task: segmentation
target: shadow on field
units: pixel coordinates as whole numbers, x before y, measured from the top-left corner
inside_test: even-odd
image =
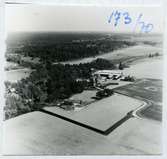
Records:
[[[53,113],[49,111],[42,109],[38,110],[42,112],[53,116],[64,120],[72,123],[85,128],[95,132],[103,135],[107,135],[109,134],[118,127],[126,121],[132,117],[133,117],[132,114],[133,111],[128,112],[122,119],[118,121],[109,128],[104,131],[101,130],[88,125],[84,124],[68,118],[57,114],[55,113]]]

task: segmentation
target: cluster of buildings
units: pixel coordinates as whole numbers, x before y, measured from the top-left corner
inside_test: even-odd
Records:
[[[106,81],[110,79],[111,80],[119,80],[123,78],[123,72],[118,70],[99,70],[92,73],[92,74],[94,85],[96,85],[101,82]]]

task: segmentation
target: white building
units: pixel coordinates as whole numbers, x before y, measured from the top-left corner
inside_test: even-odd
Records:
[[[94,71],[93,76],[95,76],[100,78],[104,78],[103,77],[107,79],[118,79],[122,77],[123,75],[123,73],[119,70],[100,70],[95,72]]]

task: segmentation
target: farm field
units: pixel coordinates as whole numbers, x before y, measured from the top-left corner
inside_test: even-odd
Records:
[[[161,124],[155,122],[151,122],[148,120],[132,118],[128,120],[117,128],[113,132],[106,136],[100,134],[66,121],[47,114],[40,112],[36,111],[31,113],[25,114],[12,119],[7,120],[4,124],[3,131],[4,136],[3,139],[3,154],[8,155],[60,155],[110,155],[133,154],[146,155],[153,154],[157,155],[161,154]],[[155,130],[150,132],[149,134],[150,130]]]
[[[123,71],[123,72],[125,75],[129,75],[133,76],[137,78],[145,78],[162,79],[163,77],[163,66],[162,62],[163,62],[161,58],[147,58],[147,59],[135,61],[131,64],[129,68],[125,68]]]
[[[135,99],[140,99],[148,103],[148,106],[136,112],[138,115],[143,117],[160,121],[162,120],[162,80],[154,79],[140,79],[142,80],[138,80],[136,83],[127,85],[119,88],[115,89],[116,92],[132,97],[137,98]]]
[[[104,131],[109,128],[114,124],[120,120],[124,117],[125,117],[128,112],[137,108],[138,107],[140,107],[143,103],[142,101],[138,100],[122,95],[115,93],[115,94],[111,96],[98,101],[91,104],[79,111],[66,111],[60,108],[56,107],[44,107],[44,110],[60,115],[78,122],[88,125],[101,130]]]
[[[71,97],[70,98],[70,99],[75,100],[82,100],[84,102],[92,102],[96,99],[94,99],[90,97],[95,97],[96,95],[97,90],[85,90],[81,93],[76,94]]]
[[[75,124],[50,115],[45,113],[36,111],[34,112],[25,114],[6,121],[4,123],[3,153],[9,155],[25,154],[32,155],[52,154],[59,155],[91,155],[95,154],[106,155],[136,154],[145,154],[143,155],[152,154],[161,155],[161,128],[162,126],[160,122],[156,122],[157,119],[152,120],[155,115],[157,118],[157,112],[153,111],[152,106],[143,109],[137,112],[143,118],[131,118],[122,124],[109,134],[105,136]],[[130,96],[132,96],[141,100],[148,100],[160,104],[161,100],[161,89],[162,81],[154,79],[142,79],[135,83],[120,87],[115,89],[115,91]],[[115,114],[118,115],[117,108],[109,112],[110,108],[108,103],[110,98],[106,98],[105,100],[102,100],[99,106],[95,105],[91,107],[90,106],[78,112],[66,112],[58,108],[54,107],[52,111],[58,112],[65,116],[72,116],[76,118],[78,113],[82,114],[83,110],[85,112],[89,109],[91,113],[91,116],[89,114],[78,119],[83,122],[85,116],[87,122],[92,122],[93,126],[97,126],[95,124],[108,126],[113,120]],[[132,99],[137,105],[138,101],[137,102],[131,98],[120,95],[116,95],[121,97],[120,103],[125,104],[124,99]],[[151,117],[147,114],[148,110],[153,112]],[[160,106],[156,108],[153,106],[159,113],[161,110]],[[99,109],[94,112],[96,114],[92,114],[95,106]],[[100,107],[103,107],[107,105],[107,107],[101,111]],[[128,107],[122,107],[127,112]],[[106,124],[104,119],[108,119]],[[149,134],[150,130],[155,130],[150,133]],[[105,118],[101,118],[103,114]],[[101,129],[106,127],[101,126]],[[44,108],[49,110],[50,108]],[[97,104],[97,102],[92,104]]]
[[[150,119],[157,120],[158,121],[162,121],[162,103],[158,104],[156,103],[152,103],[152,105],[148,107],[144,108],[137,112],[139,116],[144,117]]]
[[[133,83],[131,82],[125,81],[121,81],[109,80],[109,82],[114,83],[120,83],[117,85],[109,85],[105,88],[111,89],[118,88],[116,87],[121,87],[128,84]]]

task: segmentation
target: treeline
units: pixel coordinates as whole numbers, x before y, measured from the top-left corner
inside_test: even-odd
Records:
[[[161,56],[160,55],[157,51],[156,53],[152,53],[151,55],[151,52],[148,56],[149,58]]]
[[[13,84],[8,82],[6,84],[6,99],[5,116],[5,120],[27,112],[40,109],[44,103],[53,103],[59,100],[65,99],[76,93],[80,93],[85,89],[93,86],[91,78],[92,69],[114,69],[115,67],[110,61],[103,59],[98,59],[89,63],[81,64],[77,65],[73,65],[65,64],[67,65],[59,64],[53,64],[49,61],[46,61],[36,66],[36,70],[31,73],[29,77],[18,82]]]
[[[17,48],[16,48],[12,51],[17,54],[22,54],[26,56],[34,57],[38,57],[41,59],[42,59],[46,58],[54,62],[58,62],[71,60],[78,59],[86,57],[95,56],[104,53],[108,52],[125,47],[135,45],[135,43],[133,42],[117,40],[116,41],[111,39],[102,39],[104,40],[85,41],[76,42],[56,43],[47,44],[43,43],[39,45],[24,45],[23,47]]]
[[[16,83],[5,82],[6,89],[5,93],[6,103],[4,109],[4,119],[8,119],[22,114],[36,110],[41,107],[41,106],[37,104],[42,103],[47,99],[47,95],[45,91],[39,87],[34,84],[33,81],[31,81],[27,79],[22,79],[22,80]]]
[[[67,64],[65,65],[61,64],[57,64],[53,65],[52,63],[47,61],[42,66],[37,68],[35,72],[32,73],[30,77],[29,77],[31,81],[34,81],[36,85],[39,85],[39,87],[45,87],[48,96],[47,101],[51,102],[58,99],[64,99],[69,97],[73,94],[82,92],[86,87],[89,87],[93,85],[91,78],[92,70],[93,69],[114,69],[115,67],[110,61],[103,59],[98,59],[90,63],[81,64],[77,65],[75,64],[71,65]]]

